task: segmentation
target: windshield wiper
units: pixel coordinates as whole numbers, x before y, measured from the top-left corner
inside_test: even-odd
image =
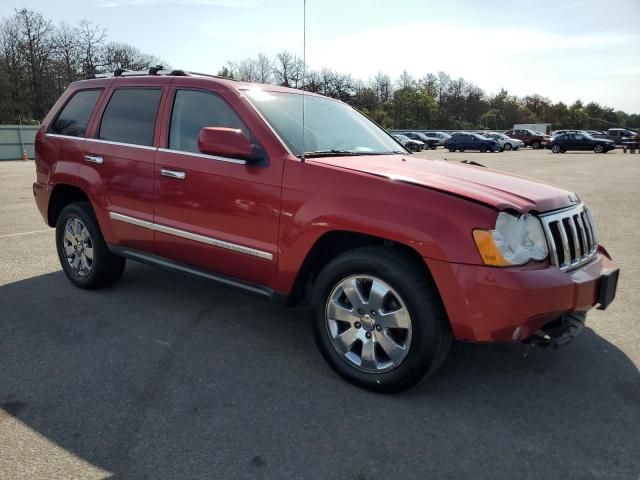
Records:
[[[357,151],[334,149],[329,150],[322,150],[307,152],[303,153],[305,157],[318,157],[341,156],[357,156],[380,155],[403,154],[407,152],[395,151],[384,151],[380,152],[370,151]],[[303,155],[298,155],[296,156],[300,157]]]
[[[364,155],[368,153],[352,151],[348,150],[332,149],[330,150],[322,150],[306,152],[304,154],[305,157],[313,157],[334,156],[353,156]],[[300,157],[301,155],[297,155]]]

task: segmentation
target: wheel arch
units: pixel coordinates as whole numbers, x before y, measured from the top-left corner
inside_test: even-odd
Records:
[[[373,235],[347,230],[333,230],[324,233],[317,239],[307,253],[296,276],[286,302],[290,307],[303,302],[309,298],[312,285],[319,272],[332,260],[343,253],[360,247],[377,245],[387,248],[392,248],[404,252],[414,260],[428,278],[432,280],[431,274],[420,253],[409,245],[389,239]],[[434,281],[434,287],[438,288]]]
[[[53,189],[49,201],[47,211],[47,224],[51,227],[55,227],[59,215],[63,208],[70,204],[85,201],[90,203],[88,195],[79,187],[75,185],[61,183],[56,185]]]

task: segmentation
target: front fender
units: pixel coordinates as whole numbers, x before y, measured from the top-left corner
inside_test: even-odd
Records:
[[[482,264],[471,235],[474,228],[494,228],[496,212],[491,208],[456,196],[422,187],[363,173],[310,163],[287,163],[283,180],[283,196],[279,244],[278,274],[274,289],[281,292],[290,291],[307,254],[322,236],[333,231],[345,231],[369,235],[403,244],[413,249],[423,257],[449,262],[476,264]]]

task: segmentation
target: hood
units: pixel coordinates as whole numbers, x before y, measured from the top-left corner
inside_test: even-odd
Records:
[[[512,209],[522,213],[533,211],[544,212],[563,208],[578,203],[573,199],[577,198],[572,192],[535,181],[485,168],[439,160],[433,160],[407,155],[374,155],[367,156],[332,157],[307,159],[309,163],[328,165],[369,174],[444,192],[467,198],[500,210]]]

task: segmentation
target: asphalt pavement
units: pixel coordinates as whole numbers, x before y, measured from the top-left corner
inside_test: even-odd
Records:
[[[518,345],[455,344],[448,361],[432,379],[401,395],[380,395],[358,389],[337,377],[325,364],[314,346],[306,310],[285,308],[209,282],[129,262],[122,280],[110,289],[86,292],[73,287],[61,272],[54,249],[54,236],[37,213],[30,188],[34,178],[34,162],[0,162],[0,479],[44,478],[223,479],[429,479],[433,478],[640,479],[640,328],[639,323],[640,249],[640,155],[553,154],[544,150],[489,154],[450,153],[441,149],[417,155],[458,161],[465,159],[575,189],[594,212],[600,238],[622,270],[617,301],[606,311],[595,311],[588,316],[587,327],[573,344],[561,351],[527,350]]]

